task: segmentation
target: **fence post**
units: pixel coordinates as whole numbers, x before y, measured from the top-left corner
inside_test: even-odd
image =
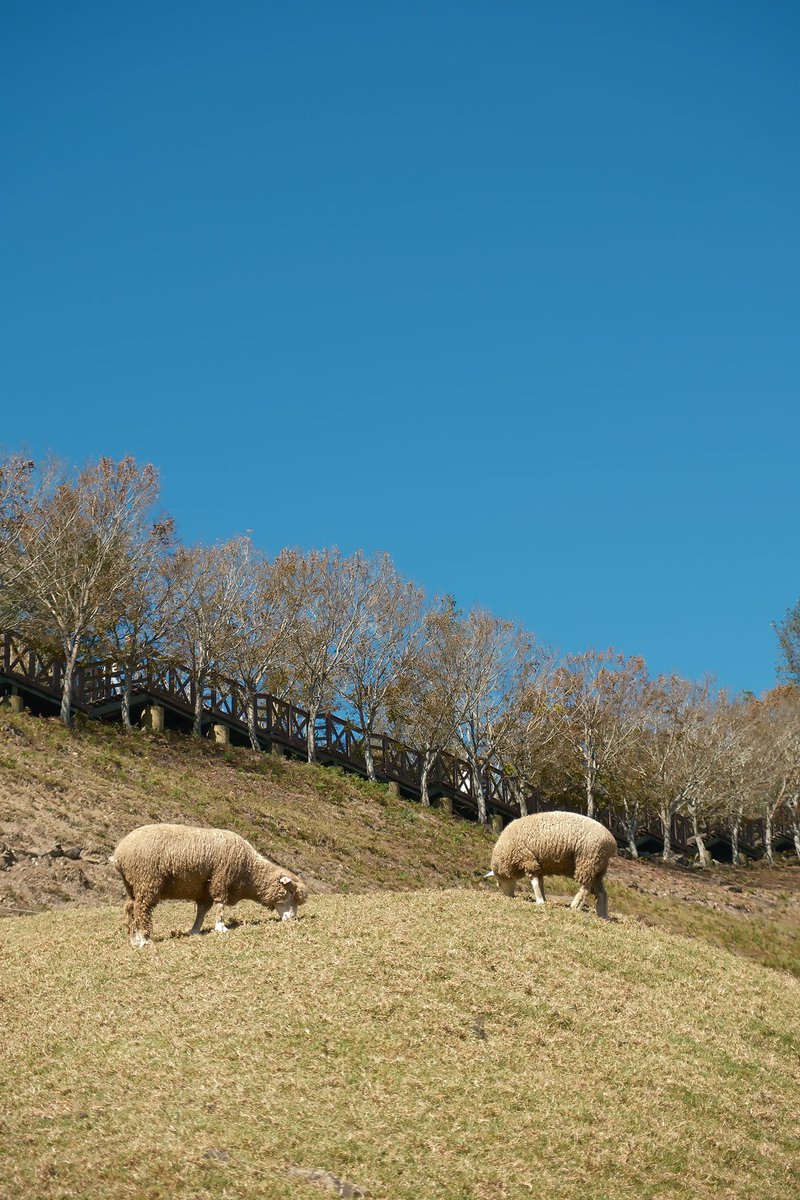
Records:
[[[439,806],[442,812],[449,816],[453,816],[453,801],[452,797],[445,795],[441,795]]]
[[[164,729],[165,711],[162,705],[149,705],[143,710],[141,722],[143,727],[152,733],[163,733]]]
[[[228,726],[220,723],[216,723],[212,726],[215,743],[219,745],[228,745],[230,742],[230,731]]]
[[[491,813],[491,829],[493,833],[499,835],[503,829],[503,819],[501,814],[497,813]]]

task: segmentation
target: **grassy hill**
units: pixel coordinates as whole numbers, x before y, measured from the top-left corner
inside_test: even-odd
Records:
[[[0,868],[0,915],[70,905],[120,904],[123,896],[121,882],[106,858],[120,837],[137,825],[154,819],[207,823],[236,829],[274,859],[305,874],[318,894],[461,886],[490,891],[482,879],[491,852],[492,834],[472,824],[393,796],[389,789],[334,770],[193,740],[178,733],[155,738],[142,732],[126,737],[117,726],[90,722],[68,733],[57,721],[14,715],[0,708]],[[641,923],[688,935],[800,975],[800,867],[796,865],[695,871],[618,858],[609,874],[612,913],[630,915]],[[576,890],[570,881],[552,880],[549,889],[557,904]]]
[[[136,953],[124,942],[115,908],[67,908],[0,924],[2,961],[0,1194],[19,1200],[240,1197],[320,1199],[335,1178],[346,1194],[394,1200],[507,1200],[540,1195],[552,1200],[662,1200],[667,1197],[781,1200],[796,1193],[800,982],[792,977],[625,917],[605,924],[593,916],[508,902],[496,893],[454,890],[312,896],[303,919],[286,926],[254,905],[241,905],[241,923],[225,937],[169,935],[189,925],[190,906],[161,907],[154,946]]]
[[[126,737],[116,724],[87,723],[69,732],[56,720],[0,712],[0,841],[13,849],[18,860],[0,881],[6,904],[33,908],[67,902],[93,902],[121,895],[119,879],[106,860],[112,848],[129,829],[149,821],[193,822],[235,829],[275,860],[306,875],[318,892],[451,885],[481,877],[493,838],[479,827],[393,796],[385,785],[374,785],[341,771],[232,747],[224,748],[177,733],[155,736],[138,732]],[[42,859],[34,869],[26,852],[47,851],[56,843],[81,849],[81,859]]]
[[[125,737],[117,727],[88,724],[67,733],[58,722],[0,712],[0,904],[0,913],[39,912],[0,923],[0,1196],[19,1200],[315,1197],[370,1194],[377,1199],[506,1200],[527,1197],[782,1199],[797,1190],[796,1112],[800,1083],[800,868],[695,871],[617,859],[610,870],[611,922],[564,910],[573,882],[550,880],[553,904],[543,911],[526,894],[510,904],[482,879],[493,839],[486,831],[339,772],[171,735]],[[148,820],[198,821],[237,829],[269,855],[306,875],[314,892],[298,923],[284,925],[255,905],[240,905],[231,934],[187,938],[192,907],[167,904],[156,908],[153,947],[133,952],[121,926],[122,887],[106,856],[124,832]]]

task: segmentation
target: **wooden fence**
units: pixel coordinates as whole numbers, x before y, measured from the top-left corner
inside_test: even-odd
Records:
[[[207,733],[213,725],[225,726],[234,742],[248,743],[248,703],[253,705],[258,740],[263,749],[279,748],[298,757],[306,754],[310,713],[290,702],[266,693],[248,694],[242,683],[217,675],[202,691],[202,727]],[[1,633],[0,694],[19,694],[35,711],[52,711],[60,706],[65,665],[58,654],[40,649],[15,631]],[[168,725],[182,730],[192,727],[197,692],[190,669],[153,659],[138,667],[130,680],[131,713],[137,715],[148,705],[163,707]],[[124,669],[110,660],[78,663],[73,679],[73,708],[91,718],[119,719],[127,681]],[[350,721],[328,712],[317,717],[313,732],[316,755],[321,763],[335,764],[366,777],[365,731]],[[433,800],[447,800],[456,814],[475,819],[479,808],[471,764],[455,755],[440,751],[429,773],[429,792]],[[395,782],[406,795],[420,799],[423,753],[384,734],[372,734],[369,741],[376,774],[382,782]],[[498,767],[491,766],[484,773],[483,786],[487,813],[504,823],[520,814],[510,781]],[[660,819],[653,813],[644,813],[637,824],[637,844],[644,850],[664,846]],[[670,834],[672,846],[681,854],[695,853],[689,819],[680,814],[673,816]],[[764,827],[762,821],[750,821],[741,829],[740,848],[751,856],[763,852]],[[609,827],[622,845],[627,845],[627,833],[617,812],[601,807],[596,817]],[[777,844],[792,842],[788,815],[777,813],[774,829]],[[730,847],[730,833],[724,829],[706,829],[709,849]],[[528,802],[529,812],[553,806],[532,797]]]

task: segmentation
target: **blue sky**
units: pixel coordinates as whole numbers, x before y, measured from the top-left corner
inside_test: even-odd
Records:
[[[0,20],[0,443],[82,460],[128,452],[161,467],[165,500],[186,540],[213,540],[248,529],[270,551],[286,545],[387,549],[404,572],[430,589],[520,620],[564,651],[609,645],[645,656],[654,671],[712,672],[724,686],[760,690],[774,683],[775,640],[769,624],[800,596],[798,436],[800,432],[800,169],[799,8],[795,3],[471,2],[68,4],[3,0]]]

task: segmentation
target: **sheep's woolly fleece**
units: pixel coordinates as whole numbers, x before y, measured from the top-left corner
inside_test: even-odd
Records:
[[[511,821],[497,840],[491,859],[491,868],[495,875],[516,880],[528,875],[546,875],[573,876],[583,887],[590,888],[595,880],[604,876],[610,861],[617,853],[617,841],[606,828],[591,818],[575,813],[557,811],[534,814]]]
[[[206,900],[221,899],[232,905],[243,899],[253,899],[273,909],[287,900],[287,888],[282,879],[290,876],[290,886],[297,904],[305,903],[308,890],[301,879],[262,856],[241,836],[229,830],[165,824],[141,826],[127,835],[116,848],[111,860],[121,875],[129,891],[137,897],[144,892],[154,902],[164,899]]]

